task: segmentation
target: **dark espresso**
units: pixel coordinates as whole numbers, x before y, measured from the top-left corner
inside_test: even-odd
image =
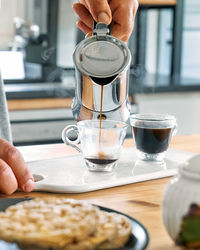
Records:
[[[167,150],[171,136],[172,132],[172,128],[146,128],[134,127],[133,125],[133,131],[135,139],[135,141],[137,149],[145,153],[152,154],[162,153],[163,152]]]
[[[86,160],[94,164],[103,165],[107,165],[115,162],[116,161],[118,160],[116,159],[112,159],[106,158],[102,159],[104,158],[86,158]]]

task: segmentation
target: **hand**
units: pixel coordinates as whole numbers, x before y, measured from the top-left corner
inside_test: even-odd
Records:
[[[13,146],[6,141],[2,139],[0,139],[0,192],[4,193],[8,195],[13,193],[18,188],[22,189],[23,191],[28,192],[32,191],[32,190],[34,186],[34,182],[33,177],[28,168],[20,152]]]
[[[134,22],[138,6],[138,0],[79,0],[79,3],[75,3],[73,6],[73,9],[79,17],[79,21],[77,22],[77,26],[86,34],[92,32],[94,19],[97,22],[102,22],[108,25],[112,22],[111,31],[112,35],[120,39],[125,42],[128,41],[134,26]]]

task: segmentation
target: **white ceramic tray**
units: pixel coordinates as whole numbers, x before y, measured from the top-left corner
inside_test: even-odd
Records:
[[[118,165],[112,173],[102,173],[100,172],[96,173],[88,171],[84,165],[83,159],[81,155],[44,160],[31,162],[27,163],[36,180],[40,180],[35,183],[35,190],[63,193],[80,193],[118,186],[128,184],[176,175],[178,169],[191,158],[194,154],[186,152],[173,150],[168,150],[165,161],[165,164],[162,165],[151,162],[139,161],[137,158],[136,153],[134,148],[124,148],[121,155]],[[42,178],[42,180],[38,179]]]

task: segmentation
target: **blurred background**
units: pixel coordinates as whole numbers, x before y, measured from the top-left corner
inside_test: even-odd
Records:
[[[61,142],[61,131],[66,125],[74,123],[71,107],[75,83],[72,55],[76,44],[85,37],[76,27],[77,18],[72,10],[73,0],[0,0],[0,66],[5,84],[14,143],[16,145],[23,145]],[[147,112],[168,113],[176,116],[178,123],[178,134],[191,134],[200,133],[200,51],[199,47],[200,41],[200,0],[139,0],[140,6],[138,11],[134,30],[128,43],[132,56],[130,76],[129,98],[131,102],[131,113],[140,112]],[[132,131],[128,130],[127,137],[131,136]]]

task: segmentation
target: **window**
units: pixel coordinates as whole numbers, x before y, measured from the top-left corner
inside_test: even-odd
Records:
[[[130,91],[131,93],[144,92],[160,92],[173,91],[196,90],[200,89],[200,51],[199,47],[200,41],[200,2],[197,0],[179,0],[175,5],[147,6],[141,6],[138,12],[136,28],[130,41],[130,47],[132,47],[133,60],[131,72],[131,82]]]

